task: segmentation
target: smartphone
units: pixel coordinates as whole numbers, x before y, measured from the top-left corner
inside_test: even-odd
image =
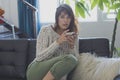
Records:
[[[67,35],[71,36],[69,35],[74,35],[76,33],[74,32],[69,32],[65,34]]]

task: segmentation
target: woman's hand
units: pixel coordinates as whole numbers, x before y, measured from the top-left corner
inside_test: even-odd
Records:
[[[66,32],[67,34],[69,30],[65,30],[61,35],[59,39],[56,41],[60,44],[68,40],[67,37]]]
[[[69,30],[67,30],[63,32],[60,37],[57,41],[60,45],[62,43],[66,41],[67,41],[70,46],[70,48],[74,48],[75,38],[76,40],[77,34],[76,33],[71,35],[67,35],[67,34]]]
[[[72,34],[74,35],[69,35],[67,36],[67,40],[69,44],[71,49],[74,48],[75,38],[76,40],[77,34]]]

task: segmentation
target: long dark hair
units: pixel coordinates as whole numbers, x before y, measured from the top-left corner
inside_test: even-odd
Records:
[[[56,11],[55,18],[55,30],[59,27],[58,20],[58,18],[62,11],[63,12],[64,12],[70,16],[71,20],[70,24],[68,28],[70,32],[74,32],[73,31],[77,32],[77,30],[78,32],[77,27],[75,23],[75,19],[74,14],[71,7],[69,5],[65,4],[61,4],[57,9]]]

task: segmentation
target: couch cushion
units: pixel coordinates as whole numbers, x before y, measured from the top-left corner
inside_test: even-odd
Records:
[[[25,76],[26,64],[27,48],[28,48],[27,44],[28,44],[27,40],[0,40],[0,77],[5,77],[20,78],[24,78]]]

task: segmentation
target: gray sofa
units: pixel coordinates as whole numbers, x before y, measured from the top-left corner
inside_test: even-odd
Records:
[[[15,39],[17,40],[9,39],[4,40],[6,39],[2,40],[0,40],[0,80],[26,80],[26,69],[28,65],[33,59],[35,55],[35,40],[31,39]]]
[[[36,51],[36,40],[34,39],[1,39],[0,42],[0,80],[26,80],[26,70],[29,63],[34,59]],[[105,38],[90,38],[88,39],[79,39],[79,51],[80,53],[85,52],[97,53],[98,57],[99,56],[109,57],[110,54],[109,49],[109,40]]]

